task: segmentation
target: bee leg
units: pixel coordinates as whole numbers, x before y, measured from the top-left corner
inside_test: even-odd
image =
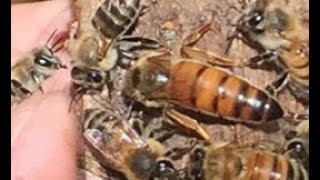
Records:
[[[89,147],[85,145],[85,146],[83,149],[82,155],[79,158],[79,173],[81,173],[81,178],[89,179],[93,178],[97,180],[104,179],[110,179],[109,175],[108,175],[107,171],[99,162],[94,156]]]
[[[128,121],[131,127],[141,136],[143,135],[144,129],[144,123],[142,119],[140,118],[135,117],[131,117]],[[139,114],[138,116],[140,116]]]
[[[197,143],[195,139],[193,138],[191,138],[187,144],[187,147],[174,147],[168,150],[164,153],[164,156],[168,157],[173,160],[177,160],[182,159],[182,157],[186,154],[190,152],[196,147]]]
[[[65,69],[69,68],[67,66],[61,63],[57,66],[59,66],[59,68]]]
[[[140,16],[142,16],[146,13],[151,10],[151,6],[156,3],[157,3],[157,0],[142,0],[140,3],[142,7],[141,11],[140,12]]]
[[[72,94],[71,96],[71,100],[69,105],[68,112],[71,112],[73,105],[77,103],[80,99],[81,101],[82,96],[86,93],[87,90],[85,88],[79,87],[75,87],[74,86],[75,90]]]
[[[114,89],[114,85],[112,79],[109,77],[111,76],[109,72],[107,74],[108,77],[106,79],[106,83],[105,81],[108,91],[108,97],[111,101],[112,99],[112,93],[115,88]]]
[[[151,132],[150,137],[153,137],[151,138],[155,139],[160,142],[163,142],[170,138],[175,134],[177,133],[177,130],[173,129],[173,128],[169,130],[167,129],[159,128],[161,129],[155,129]]]
[[[265,88],[267,92],[268,92],[273,96],[277,96],[280,91],[288,84],[289,80],[290,77],[288,72],[282,72],[281,74],[277,75],[276,79],[270,84]]]
[[[225,51],[224,49],[224,54],[228,54],[230,49],[231,49],[232,44],[235,39],[241,39],[241,37],[239,37],[240,32],[239,28],[236,28],[232,33],[232,34],[227,37],[227,45]]]
[[[38,78],[36,72],[32,71],[31,74],[32,79],[39,85],[39,90],[43,93],[44,93],[43,89],[41,85],[41,80],[40,82],[39,76]]]
[[[182,126],[184,130],[190,133],[195,134],[206,140],[209,140],[210,138],[210,137],[207,131],[194,119],[175,110],[171,108],[169,109],[165,109],[165,114],[168,118],[173,120],[175,122],[180,126]]]
[[[41,92],[42,93],[44,93],[44,91],[41,85],[40,84],[39,89]]]
[[[21,101],[24,97],[31,95],[31,92],[27,89],[22,86],[22,84],[15,80],[11,80],[11,95],[12,95],[17,99],[19,100],[17,101]]]
[[[253,67],[254,68],[259,67],[265,63],[268,62],[272,61],[278,56],[276,52],[274,51],[273,51],[268,50],[264,52],[259,54],[258,55],[253,57],[248,60],[247,64],[249,67]]]
[[[121,49],[119,50],[120,52],[120,56],[125,57],[123,58],[129,59],[129,61],[138,59],[138,58],[137,54],[131,51]],[[129,63],[130,64],[131,63],[127,62],[126,61],[121,59],[121,62],[120,62],[122,65],[126,67]]]
[[[300,124],[302,120],[303,121],[309,120],[309,114],[300,114],[291,112],[290,114],[292,115],[293,119],[294,120],[299,121]]]
[[[246,62],[240,61],[236,61],[222,56],[217,54],[218,53],[203,50],[198,48],[193,47],[194,44],[202,38],[204,34],[208,32],[211,28],[212,21],[208,22],[210,23],[207,23],[201,27],[196,31],[192,33],[183,40],[182,46],[180,49],[181,56],[185,58],[196,59],[202,62],[204,62],[210,65],[216,66],[227,67],[243,67],[247,65]]]
[[[293,124],[295,126],[301,123],[301,121],[308,121],[309,119],[309,114],[301,114],[293,112],[288,111],[284,117],[282,118],[286,121],[290,123],[288,124]]]
[[[303,85],[295,83],[289,83],[288,86],[289,91],[302,103],[305,105],[309,105],[309,86],[307,85]]]
[[[211,20],[211,21],[208,22],[203,25],[198,29],[195,31],[190,33],[187,37],[183,39],[182,46],[182,48],[189,46],[190,47],[194,45],[196,43],[210,30],[211,30],[211,25],[213,21],[213,17]]]
[[[118,40],[120,45],[118,46],[124,51],[129,51],[137,49],[156,49],[160,48],[160,45],[158,41],[153,39],[130,35],[123,35],[125,36],[121,36],[119,40]]]
[[[132,124],[133,129],[140,135],[142,136],[143,132],[143,122],[141,121],[137,121],[135,118],[135,121],[131,122]]]
[[[153,120],[148,122],[143,131],[143,137],[146,138],[152,138],[160,142],[163,142],[168,139],[178,131],[166,120],[168,119],[156,119],[158,120]]]

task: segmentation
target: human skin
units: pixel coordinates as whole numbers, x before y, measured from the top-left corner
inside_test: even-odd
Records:
[[[67,53],[62,51],[57,54],[68,67],[68,70],[59,70],[43,84],[43,94],[39,91],[35,93],[20,104],[11,108],[11,179],[24,180],[58,180],[69,180],[76,179],[76,160],[77,146],[79,137],[76,124],[76,119],[72,112],[68,111],[70,103],[69,88],[70,90],[70,58]],[[25,53],[36,47],[43,46],[52,32],[56,29],[60,32],[66,31],[72,19],[71,7],[69,2],[65,0],[62,1],[57,0],[53,1],[11,5],[11,66]]]

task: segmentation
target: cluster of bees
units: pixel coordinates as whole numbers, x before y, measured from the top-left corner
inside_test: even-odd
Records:
[[[132,35],[140,16],[148,13],[152,3],[141,0],[76,0],[77,20],[70,28],[70,37],[64,44],[74,60],[71,67],[72,89],[70,106],[77,109],[83,137],[83,151],[79,159],[79,166],[86,179],[90,179],[88,173],[98,179],[123,179],[136,180],[153,179],[174,180],[183,179],[187,180],[250,179],[293,179],[309,179],[309,115],[293,113],[283,108],[276,96],[286,87],[296,99],[307,107],[309,103],[309,48],[308,39],[301,31],[303,27],[299,19],[282,5],[288,2],[262,0],[246,3],[234,31],[228,40],[230,44],[235,39],[239,39],[259,51],[258,55],[246,60],[227,59],[228,47],[224,56],[193,47],[211,28],[212,20],[204,23],[197,29],[187,34],[180,43],[177,53],[154,38]],[[41,84],[60,68],[67,68],[55,54],[61,47],[60,39],[49,47],[50,36],[48,43],[42,48],[35,50],[11,68],[11,105],[17,105],[38,90],[42,90]],[[238,136],[236,140],[224,143],[217,143],[203,124],[214,125],[221,122],[231,126],[239,124],[256,129],[270,123],[287,124],[279,129],[280,136],[286,139],[275,148],[264,147],[261,139],[256,142],[247,142],[250,133]],[[257,86],[229,70],[235,68],[261,68],[264,63],[272,64],[278,75],[275,80],[264,89]],[[185,142],[181,145],[175,139],[176,147],[168,147],[165,142],[174,136],[185,136]]]

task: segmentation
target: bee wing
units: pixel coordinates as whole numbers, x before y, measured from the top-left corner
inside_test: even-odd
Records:
[[[173,109],[167,109],[165,112],[168,117],[172,119],[181,126],[182,126],[188,130],[186,131],[190,131],[194,132],[201,137],[206,140],[208,140],[210,139],[210,135],[208,133],[196,120]]]
[[[84,136],[86,141],[93,150],[95,152],[95,156],[106,166],[115,170],[124,172],[128,169],[128,165],[127,160],[129,160],[132,154],[129,154],[139,149],[148,148],[147,143],[142,139],[140,137],[129,125],[125,120],[121,121],[109,122],[111,123],[104,131],[100,131],[96,129],[89,129],[84,132]]]

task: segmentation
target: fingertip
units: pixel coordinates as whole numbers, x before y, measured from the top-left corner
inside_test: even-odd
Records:
[[[34,48],[39,46],[43,46],[48,39],[51,33],[56,29],[60,31],[67,31],[70,22],[74,20],[74,15],[72,9],[72,1],[43,1],[45,2],[27,3],[19,4],[11,6],[11,51],[12,49],[11,56],[14,56],[13,60]]]
[[[49,95],[45,98],[39,100],[37,97],[26,103],[24,107],[29,106],[33,108],[17,111],[13,111],[12,123],[11,148],[12,176],[24,179],[31,179],[35,180],[46,179],[76,179],[76,161],[77,139],[78,135],[77,128],[76,119],[73,114],[68,112],[69,99],[67,94],[64,92],[58,92]]]

